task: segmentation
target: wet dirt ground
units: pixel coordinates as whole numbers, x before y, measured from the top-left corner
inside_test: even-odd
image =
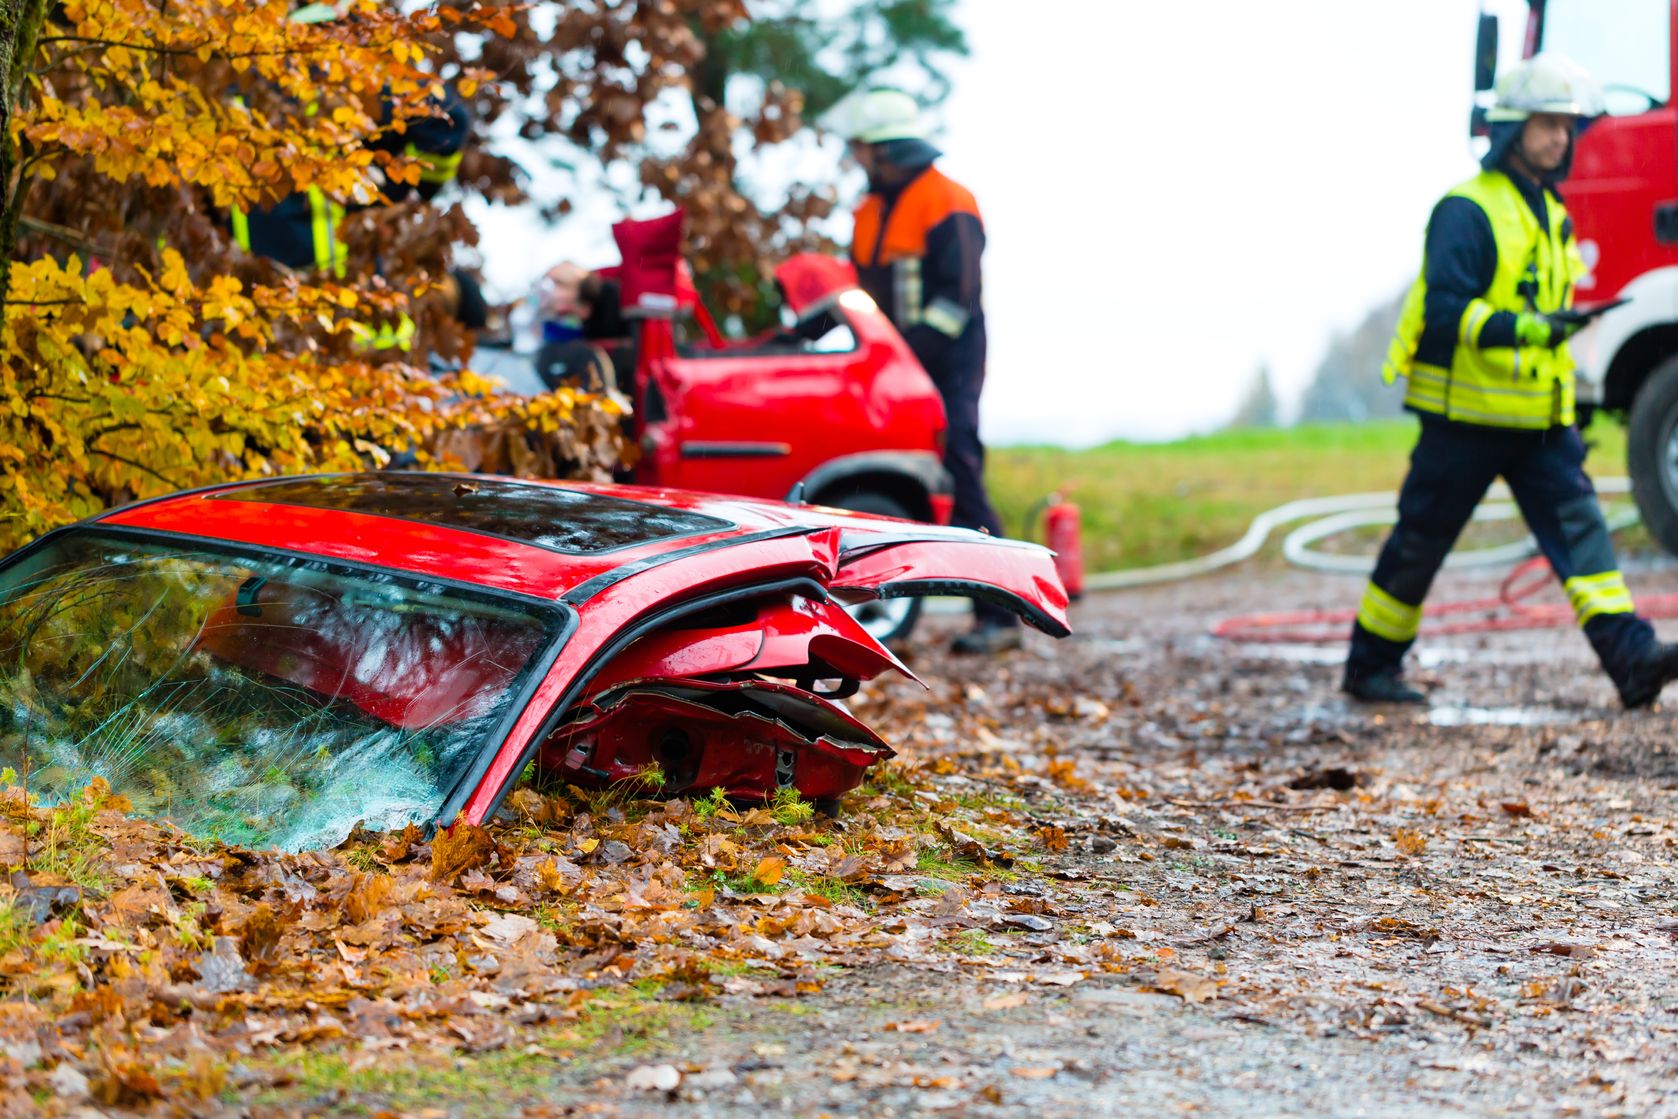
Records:
[[[1350,706],[1337,692],[1339,647],[1228,645],[1206,634],[1211,621],[1239,611],[1351,606],[1361,588],[1355,578],[1253,572],[1092,599],[1076,608],[1076,637],[1058,643],[1030,633],[1024,651],[987,661],[950,661],[940,647],[956,621],[934,616],[906,655],[931,692],[894,684],[863,693],[857,705],[911,755],[934,758],[952,790],[1003,791],[1051,839],[1034,872],[987,883],[923,882],[941,920],[965,929],[959,951],[880,951],[874,960],[831,972],[820,992],[794,1001],[754,998],[748,982],[719,998],[701,1030],[674,1031],[631,1053],[578,1063],[556,1074],[541,1114],[733,1116],[1468,1115],[1678,1116],[1678,719],[1678,693],[1666,709],[1624,714],[1578,633],[1564,629],[1423,640],[1412,676],[1431,689],[1431,711]],[[1492,594],[1496,576],[1452,575],[1435,588],[1435,599]],[[1678,592],[1678,570],[1653,564],[1632,572],[1633,591]],[[1106,967],[1077,967],[1095,951]]]

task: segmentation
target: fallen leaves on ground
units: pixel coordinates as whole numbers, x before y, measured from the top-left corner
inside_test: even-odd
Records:
[[[491,827],[356,836],[340,850],[287,856],[228,848],[129,817],[101,795],[56,809],[25,808],[20,790],[0,792],[0,1109],[193,1111],[204,1101],[287,1093],[292,1063],[309,1055],[382,1066],[538,1051],[635,1053],[587,1092],[632,1092],[643,1105],[750,1082],[764,1064],[794,1076],[761,1000],[812,1000],[842,971],[892,970],[872,1032],[882,1047],[956,1047],[975,1022],[1033,1029],[1046,1013],[1104,1015],[1110,998],[1168,1005],[1171,1014],[1366,1040],[1469,1037],[1573,1071],[1610,1053],[1617,1067],[1650,1069],[1650,1032],[1677,949],[1670,716],[1611,722],[1585,711],[1576,727],[1442,727],[1300,702],[1333,680],[1188,644],[1113,668],[1097,650],[1064,643],[1053,655],[991,661],[954,678],[917,663],[932,692],[876,681],[848,703],[900,749],[832,820],[757,808],[520,787]],[[692,1067],[608,1030],[602,1040],[552,1042],[626,991],[657,1006],[746,1003],[766,1053]],[[896,1085],[1014,1104],[1030,1079],[1080,1081],[1058,1054],[1023,1051],[987,1077],[942,1067],[879,1068],[845,1053],[807,1075],[865,1093]],[[938,1002],[953,972],[979,985],[962,1003]]]

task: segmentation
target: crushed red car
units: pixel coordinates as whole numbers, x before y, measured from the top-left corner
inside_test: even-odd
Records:
[[[386,472],[241,482],[139,503],[47,535],[0,562],[0,762],[49,803],[101,778],[142,812],[233,843],[298,850],[337,844],[360,822],[373,829],[488,819],[531,763],[573,783],[760,799],[789,788],[818,803],[834,802],[892,749],[843,707],[860,681],[907,669],[845,610],[861,601],[934,594],[983,597],[1006,605],[1047,634],[1067,634],[1066,596],[1047,550],[978,533],[831,509],[639,487],[538,482],[479,476]]]

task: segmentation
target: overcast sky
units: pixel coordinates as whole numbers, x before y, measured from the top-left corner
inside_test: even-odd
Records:
[[[939,114],[943,169],[975,191],[986,223],[985,299],[992,343],[982,420],[988,441],[1089,444],[1116,437],[1157,439],[1216,428],[1232,414],[1259,364],[1267,364],[1286,406],[1294,405],[1334,330],[1351,328],[1375,304],[1403,289],[1419,266],[1423,228],[1434,200],[1475,168],[1467,136],[1477,4],[1472,0],[1308,0],[1168,2],[1164,0],[963,0],[960,15],[973,55],[954,67],[954,92]],[[518,243],[519,254],[485,254],[489,277],[513,287],[541,273],[540,261],[570,255],[594,264],[615,204],[600,198],[559,228],[537,233],[513,217],[479,213],[488,245]]]
[[[976,191],[987,225],[986,296],[992,351],[982,420],[989,440],[1088,443],[1116,436],[1154,439],[1215,428],[1232,413],[1259,363],[1268,363],[1283,400],[1291,404],[1307,383],[1332,331],[1352,327],[1375,304],[1405,287],[1419,266],[1422,234],[1433,201],[1475,168],[1467,137],[1477,5],[1471,0],[1295,0],[1170,3],[966,0],[962,16],[973,46],[944,114],[945,169]]]

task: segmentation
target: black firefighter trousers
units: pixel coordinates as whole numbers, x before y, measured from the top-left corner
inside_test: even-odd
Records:
[[[1005,535],[1000,519],[988,498],[983,479],[985,452],[979,433],[979,404],[985,378],[987,341],[983,314],[976,315],[957,339],[942,344],[935,352],[924,352],[931,347],[915,345],[930,328],[920,328],[909,332],[911,346],[941,394],[947,417],[946,447],[943,463],[951,477],[953,493],[952,523],[959,527],[984,530],[999,538]],[[1019,618],[1011,610],[981,599],[973,600],[975,625],[984,628],[1018,625]]]
[[[1652,627],[1634,612],[1591,481],[1584,470],[1585,447],[1576,427],[1531,431],[1458,423],[1423,414],[1421,430],[1399,498],[1399,519],[1379,556],[1354,623],[1346,670],[1348,680],[1395,671],[1415,639],[1423,601],[1435,576],[1481,498],[1500,475],[1505,480],[1532,535],[1567,592],[1583,630],[1610,677],[1619,684],[1656,642]]]

